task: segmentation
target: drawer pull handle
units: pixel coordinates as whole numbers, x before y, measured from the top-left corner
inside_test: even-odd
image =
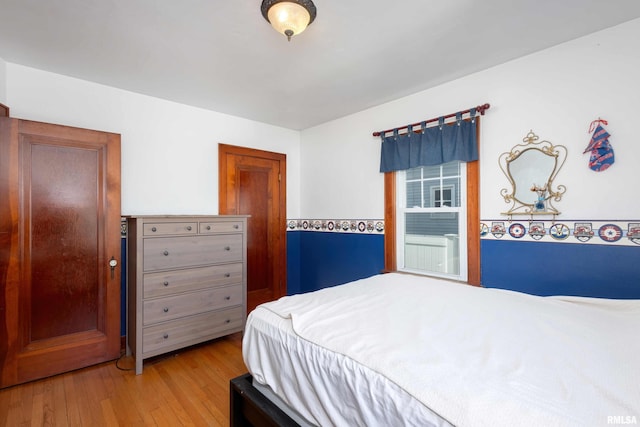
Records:
[[[231,320],[230,319],[226,319],[225,323],[227,323],[227,324],[231,322]]]
[[[152,227],[151,230],[152,232],[156,232],[157,230],[157,228],[156,227]]]
[[[164,256],[168,256],[169,254],[169,253],[166,249],[163,253]]]
[[[168,307],[164,307],[164,310],[163,308],[164,313],[168,313],[169,309]]]
[[[228,278],[231,277],[231,273],[225,273],[224,277]]]
[[[238,224],[234,224],[233,227],[235,229],[239,229],[239,225]]]
[[[189,232],[190,230],[191,232],[192,228],[191,226],[187,226],[186,228]]]
[[[162,284],[166,287],[170,286],[169,285],[169,282],[167,281],[166,281]]]
[[[226,251],[230,251],[231,250],[230,246],[227,246],[223,249]]]
[[[206,228],[206,230],[211,230],[211,226],[209,224]]]
[[[226,296],[225,299],[226,300],[228,301],[232,298],[230,296]]]
[[[166,333],[164,333],[163,336],[164,339],[168,339],[169,335]]]

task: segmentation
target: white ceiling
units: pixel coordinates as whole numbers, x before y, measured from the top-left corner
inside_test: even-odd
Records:
[[[317,19],[306,31],[288,42],[285,37],[275,32],[263,18],[260,11],[261,0],[0,0],[0,58],[7,62],[15,63],[292,129],[303,129],[408,95],[542,49],[630,20],[640,17],[640,0],[631,0],[313,0],[318,10]]]

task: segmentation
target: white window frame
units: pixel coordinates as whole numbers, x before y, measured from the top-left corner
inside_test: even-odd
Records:
[[[452,203],[456,198],[455,185],[446,185],[440,184],[438,185],[430,185],[429,188],[431,196],[432,203],[432,207],[436,207],[435,204],[438,201],[441,203],[441,207],[443,206],[442,203],[443,200],[442,195],[443,191],[450,190],[451,192],[451,198],[447,199]],[[437,191],[440,191],[440,199],[438,200],[437,201],[436,194]]]
[[[429,190],[431,195],[432,205],[431,207],[438,210],[438,214],[432,214],[431,217],[436,218],[438,217],[443,218],[455,218],[455,212],[444,214],[440,208],[446,208],[447,206],[436,207],[435,204],[436,201],[435,194],[437,190],[444,190],[451,189],[451,203],[456,200],[455,186],[451,185],[444,185],[442,182],[442,176],[438,185],[431,185]],[[442,202],[442,199],[439,200]]]
[[[429,276],[446,278],[467,282],[468,276],[467,223],[467,196],[466,191],[467,185],[466,162],[460,162],[460,183],[459,188],[460,202],[458,207],[450,207],[446,206],[438,207],[406,207],[407,196],[406,191],[406,171],[396,171],[396,247],[397,267],[398,271]],[[452,218],[458,212],[458,274],[450,274],[430,271],[405,268],[405,213],[419,213],[450,213]],[[448,188],[451,186],[443,184],[442,166],[441,168],[439,184],[431,185],[430,190],[433,197],[434,189]],[[452,201],[456,198],[455,188],[452,188]],[[423,184],[430,185],[427,181],[422,180]],[[424,206],[424,200],[420,203]],[[432,201],[436,200],[432,197]]]

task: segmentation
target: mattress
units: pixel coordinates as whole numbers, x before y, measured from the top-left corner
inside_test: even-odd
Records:
[[[331,426],[412,426],[437,427],[450,425],[394,383],[378,373],[341,354],[333,352],[300,337],[294,332],[290,319],[283,318],[263,306],[256,307],[248,317],[243,342],[244,360],[259,390],[269,398],[272,392],[278,399],[271,399],[277,404],[283,403],[287,406],[282,409],[302,425]]]
[[[571,297],[539,297],[504,290],[476,288],[443,280],[399,274],[386,274],[315,292],[287,297],[258,307],[249,315],[243,346],[245,362],[255,381],[267,385],[281,399],[313,425],[449,425],[466,426],[523,425],[570,426],[605,425],[611,417],[640,416],[640,341],[636,338],[640,327],[640,300],[611,300]]]

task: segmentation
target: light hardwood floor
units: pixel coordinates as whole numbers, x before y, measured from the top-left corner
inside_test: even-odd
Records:
[[[119,370],[114,361],[37,381],[0,390],[0,426],[214,426],[229,426],[229,380],[246,372],[241,353],[241,334],[237,333],[217,340],[145,361],[143,375],[136,376],[133,370]],[[133,368],[134,364],[130,357],[123,357],[117,365],[121,368]]]

